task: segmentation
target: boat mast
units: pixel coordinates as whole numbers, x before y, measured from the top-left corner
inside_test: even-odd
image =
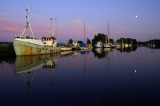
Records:
[[[85,42],[85,22],[84,24],[84,44]]]
[[[123,32],[122,35],[122,46],[124,44],[123,37]]]
[[[114,27],[113,29],[113,45],[114,43]]]
[[[25,28],[22,33],[21,37],[24,37],[24,34],[27,28],[29,27],[33,37],[34,39],[34,36],[30,25],[29,18],[29,9],[30,8],[26,9],[27,13],[26,17],[27,19]]]
[[[110,34],[109,29],[109,19],[108,21],[108,32],[107,43],[109,43],[109,32]]]

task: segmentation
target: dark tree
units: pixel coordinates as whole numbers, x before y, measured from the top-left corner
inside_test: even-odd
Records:
[[[93,41],[92,39],[92,44],[96,44],[98,41],[102,41],[100,42],[105,43],[106,37],[106,35],[104,34],[98,33],[98,35],[95,35]]]
[[[73,43],[73,40],[71,39],[69,39],[68,43],[71,44]]]
[[[78,41],[78,42],[80,45],[84,43],[82,41]]]
[[[87,44],[91,44],[91,42],[87,37]]]

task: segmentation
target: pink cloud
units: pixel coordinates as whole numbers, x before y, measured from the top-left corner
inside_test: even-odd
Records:
[[[18,32],[22,31],[21,25],[22,27],[22,25],[15,22],[6,21],[2,20],[0,20],[1,25],[0,28],[2,30],[7,31]]]
[[[72,25],[77,25],[75,26],[83,27],[84,25],[82,21],[78,20],[74,20],[70,22]]]
[[[84,26],[84,22],[83,22],[80,20],[74,20],[70,22],[73,26],[79,27],[83,28]],[[95,30],[96,30],[96,27],[87,23],[85,23],[85,25],[86,29]]]
[[[69,39],[72,38],[74,40],[83,40],[84,38],[84,30],[83,26],[84,26],[83,22],[79,20],[74,20],[66,24],[59,24],[55,25],[55,35],[57,35],[58,40],[64,40],[64,41]],[[14,34],[18,34],[22,33],[23,29],[24,31],[25,25],[25,21],[24,23],[16,21],[12,21],[0,20],[1,25],[0,27],[0,31],[6,31],[10,32]],[[47,23],[33,24],[31,23],[32,30],[35,35],[39,37],[47,35],[49,35],[49,33],[51,30],[51,29],[50,25],[45,24]],[[95,31],[97,31],[95,26],[88,24],[86,24],[86,38],[93,38],[95,33],[97,32]],[[27,30],[26,33],[28,32],[29,34],[30,32],[31,31]]]
[[[72,20],[74,21],[70,21],[69,23],[62,25],[58,25],[56,30],[58,35],[62,35],[60,36],[62,37],[68,40],[68,39],[72,38],[74,40],[82,40],[84,39],[84,23],[82,21],[78,20]],[[95,33],[96,35],[97,33],[98,32],[96,27],[87,23],[86,25],[85,23],[86,28],[85,29],[86,34],[85,32],[86,38],[90,38],[90,39],[94,37]]]
[[[3,12],[0,12],[0,17],[6,19],[11,19],[11,16],[7,13]]]
[[[8,27],[4,27],[3,30],[15,32],[19,32],[19,30],[15,28]]]
[[[25,23],[14,22],[16,21],[12,22],[8,21],[0,20],[1,25],[0,28],[1,30],[15,32],[22,32],[23,31],[25,27]],[[48,32],[49,31],[49,27],[48,27],[44,25],[31,25],[33,31],[36,32]]]

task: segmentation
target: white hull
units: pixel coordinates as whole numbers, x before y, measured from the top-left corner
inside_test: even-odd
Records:
[[[121,48],[121,45],[117,44],[116,47],[117,48]]]
[[[14,38],[13,44],[15,52],[17,56],[22,55],[37,55],[42,54],[55,53],[60,52],[60,48],[59,47],[55,47],[45,46],[44,45],[42,41],[38,39],[28,39]]]
[[[104,45],[100,45],[96,44],[95,47],[98,48],[102,48],[103,46]]]
[[[104,48],[111,48],[110,44],[104,44]]]
[[[123,45],[127,48],[129,45],[127,44]]]
[[[102,52],[102,48],[96,48],[95,51],[99,54],[103,53]]]
[[[61,47],[61,51],[68,51],[73,49],[70,47]]]

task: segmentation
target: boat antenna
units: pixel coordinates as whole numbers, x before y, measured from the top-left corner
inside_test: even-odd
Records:
[[[27,13],[26,18],[27,19],[25,28],[22,33],[22,37],[24,37],[24,34],[27,28],[30,28],[30,30],[32,34],[32,35],[34,39],[34,36],[30,25],[29,18],[29,8],[26,9]]]
[[[52,26],[52,36],[55,37],[54,30],[54,20],[57,18],[50,18]]]

